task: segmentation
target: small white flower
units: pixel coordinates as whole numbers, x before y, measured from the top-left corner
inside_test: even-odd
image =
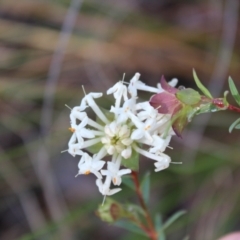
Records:
[[[130,79],[130,83],[128,89],[128,90],[131,95],[131,97],[137,97],[137,90],[147,91],[150,92],[155,93],[159,93],[159,92],[158,88],[148,86],[139,80],[140,74],[138,73],[137,72],[131,80]]]
[[[75,157],[75,155],[81,155],[84,153],[81,150],[82,145],[80,144],[82,143],[78,143],[77,140],[76,134],[73,134],[68,144],[68,151],[71,155]]]
[[[122,181],[121,176],[131,173],[131,170],[129,169],[125,169],[119,170],[121,162],[121,157],[120,154],[117,158],[116,162],[108,162],[108,165],[107,170],[101,170],[102,175],[106,176],[110,176],[114,185],[120,185]]]
[[[137,106],[137,110],[139,110],[139,112],[137,114],[138,118],[142,121],[144,121],[148,119],[154,119],[156,121],[157,118],[159,114],[157,110],[152,107],[149,103],[150,102],[141,102],[143,103],[138,103]]]
[[[105,161],[103,161],[96,159],[93,158],[86,153],[84,153],[78,165],[79,171],[78,176],[79,174],[83,174],[87,175],[91,173],[95,174],[97,178],[101,179],[102,177],[102,176],[99,172],[100,168],[101,170],[105,163]]]
[[[155,123],[154,124],[154,119],[149,119],[145,122],[140,121],[140,120],[137,116],[132,113],[129,113],[129,116],[134,124],[136,128],[137,129],[133,130],[131,137],[134,140],[139,140],[143,138],[145,138],[147,141],[152,142],[152,137],[150,133],[151,129],[154,127]]]
[[[98,98],[102,97],[102,93],[90,93],[88,94],[83,98],[79,107],[80,111],[84,111],[85,109],[93,104],[92,100],[94,99],[92,98]]]
[[[129,117],[129,114],[128,114],[130,111],[135,112],[135,100],[133,98],[129,98],[131,99],[126,100],[123,105],[122,107],[117,108],[112,106],[110,110],[111,113],[112,111],[115,115],[117,119],[117,120],[118,123],[122,123],[127,121]]]
[[[110,95],[108,94],[113,94],[113,95],[116,100],[115,107],[118,108],[120,107],[120,104],[123,97],[124,101],[127,101],[128,97],[127,96],[127,87],[120,81],[121,82],[117,82],[112,88],[108,89],[107,94]]]
[[[97,179],[96,182],[97,187],[98,185],[99,191],[101,194],[105,196],[109,196],[114,194],[122,190],[121,189],[121,188],[110,189],[111,180],[111,176],[107,176],[104,183],[103,183],[101,179]]]
[[[151,146],[154,146],[150,148],[149,151],[151,153],[164,152],[167,146],[168,146],[171,139],[171,136],[170,135],[165,138],[161,137],[157,135],[153,135],[153,141]],[[146,144],[148,144],[147,142]]]
[[[156,166],[155,172],[157,172],[165,169],[168,168],[171,161],[170,157],[169,156],[165,154],[161,154],[162,160],[160,160],[155,163],[154,162],[155,168]]]

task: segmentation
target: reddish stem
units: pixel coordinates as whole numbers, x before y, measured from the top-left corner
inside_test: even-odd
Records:
[[[234,106],[229,104],[228,109],[229,110],[233,111],[238,112],[240,113],[240,108]]]
[[[148,226],[148,227],[145,231],[152,240],[157,240],[157,234],[154,227],[151,217],[148,210],[142,194],[140,187],[140,185],[138,177],[138,173],[134,171],[132,171],[131,176],[132,174],[133,181],[135,185],[136,191],[140,204],[143,209],[145,213],[146,219]]]
[[[219,108],[223,108],[226,109],[225,107],[226,107],[222,98],[215,98],[217,99],[213,99],[212,102],[213,104]],[[230,104],[229,103],[227,109],[229,110],[237,112],[240,112],[240,108],[234,106]]]

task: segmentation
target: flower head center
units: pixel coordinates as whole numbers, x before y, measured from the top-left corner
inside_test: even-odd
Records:
[[[113,145],[117,145],[120,139],[120,137],[116,135],[115,136],[111,138],[111,144]]]
[[[124,124],[119,124],[115,121],[114,121],[109,124],[105,126],[104,131],[105,135],[101,140],[106,149],[108,153],[108,154],[112,155],[114,153],[120,153],[124,150],[132,143],[131,136],[131,130],[128,125]]]

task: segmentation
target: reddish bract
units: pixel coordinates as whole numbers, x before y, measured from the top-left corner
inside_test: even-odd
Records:
[[[172,125],[173,129],[177,135],[177,136],[181,137],[181,133],[183,129],[187,123],[185,123],[186,120],[184,119],[184,123],[182,122],[183,120],[182,116],[180,116],[175,119],[174,118],[174,115],[178,114],[182,109],[184,105],[183,104],[176,96],[175,94],[179,91],[178,89],[171,86],[167,83],[163,75],[160,82],[161,86],[165,91],[158,94],[153,95],[150,100],[150,105],[156,109],[157,109],[159,113],[164,114],[170,114],[172,118],[173,119],[174,119]]]

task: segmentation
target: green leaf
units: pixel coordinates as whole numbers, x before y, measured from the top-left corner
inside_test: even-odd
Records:
[[[160,214],[156,214],[155,219],[155,229],[157,230],[158,234],[158,240],[165,240],[166,238],[164,232],[165,231],[160,231],[162,227],[162,218]]]
[[[183,240],[189,240],[190,238],[191,237],[187,236],[186,237],[185,236]]]
[[[227,91],[225,91],[224,94],[223,102],[225,106],[228,106],[229,104],[227,100],[227,95],[230,93]]]
[[[236,127],[235,125],[235,129],[240,129],[240,125],[239,123]]]
[[[231,133],[233,129],[237,127],[237,130],[238,129],[240,129],[236,126],[238,126],[238,125],[240,122],[240,118],[239,118],[231,124],[229,128],[229,133]]]
[[[150,188],[150,172],[147,172],[144,177],[141,183],[141,190],[143,194],[143,198],[146,204],[149,202]]]
[[[207,88],[202,84],[197,75],[194,69],[193,70],[193,75],[195,82],[198,87],[203,93],[203,94],[209,98],[213,98],[211,94]]]
[[[134,171],[138,171],[139,169],[139,154],[135,151],[133,151],[131,157],[127,159],[124,159],[123,157],[122,161],[122,165],[125,167],[130,169]]]
[[[146,215],[145,211],[142,209],[143,208],[135,204],[125,204],[126,210],[130,213],[134,214],[135,216],[137,215],[141,215],[145,217]]]
[[[200,94],[196,91],[190,88],[186,88],[186,89],[181,90],[176,93],[176,97],[183,103],[187,104],[188,105],[193,105],[198,103],[201,99],[201,98]]]
[[[180,217],[186,213],[186,211],[184,210],[180,210],[182,211],[179,211],[175,213],[165,222],[160,230],[162,231],[166,229],[167,228]]]
[[[162,218],[160,214],[158,212],[155,216],[155,229],[157,230],[162,228]]]
[[[139,234],[143,236],[146,236],[145,232],[137,226],[134,224],[128,221],[120,220],[122,221],[118,221],[114,223],[114,225],[125,229],[131,232]]]
[[[122,183],[124,184],[133,190],[135,190],[135,186],[132,180],[132,177],[127,175],[122,178]]]
[[[234,82],[230,76],[228,80],[229,82],[229,86],[231,93],[238,105],[240,105],[240,96],[236,87],[234,83]]]

